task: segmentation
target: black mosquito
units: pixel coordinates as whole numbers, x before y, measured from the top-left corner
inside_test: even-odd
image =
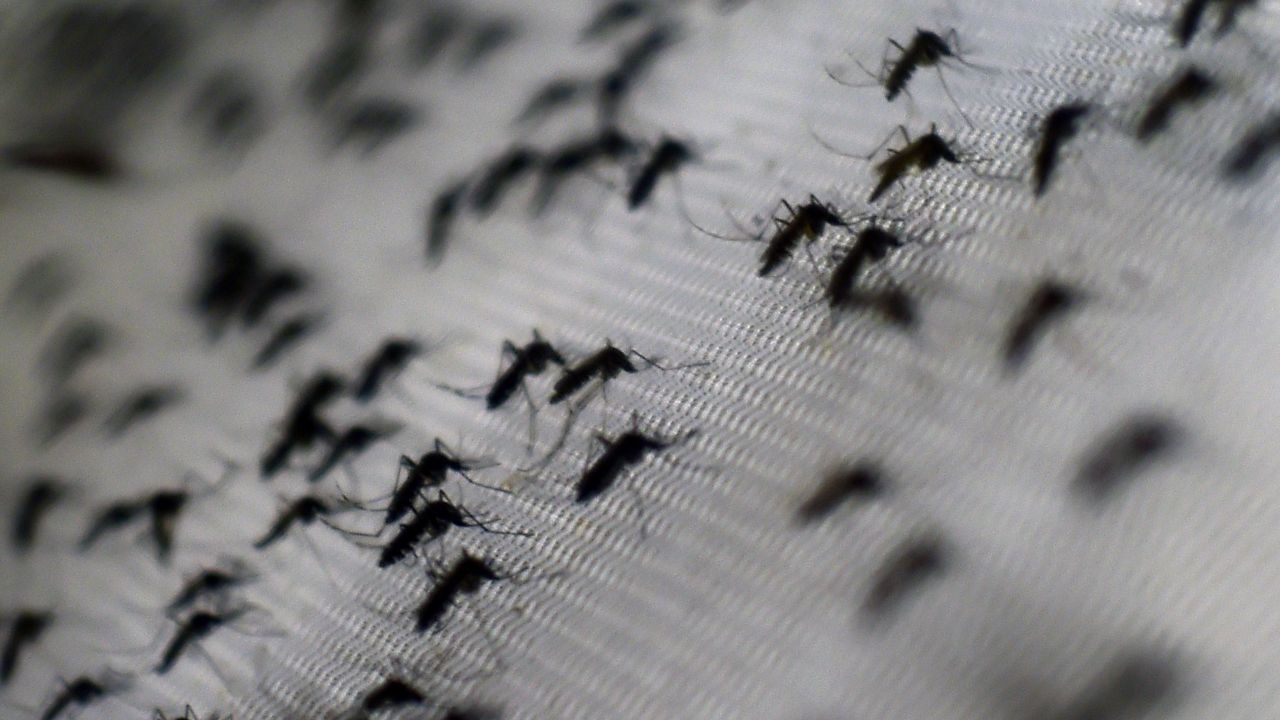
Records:
[[[465,69],[474,68],[498,51],[515,40],[519,34],[519,29],[516,23],[510,19],[498,17],[485,20],[476,25],[458,56],[458,67]]]
[[[156,674],[163,675],[173,668],[187,648],[206,638],[223,626],[241,617],[246,611],[242,609],[235,609],[225,613],[205,610],[195,611],[188,617],[178,623],[177,631],[162,653],[161,659],[155,669]]]
[[[197,493],[185,488],[162,489],[133,498],[116,501],[105,506],[94,515],[78,546],[82,553],[95,545],[103,536],[144,520],[148,522],[149,535],[155,547],[157,558],[161,563],[167,563],[172,553],[178,523],[182,514],[192,501],[215,493],[231,479],[236,466],[226,462],[224,476]],[[188,473],[186,480],[199,478],[193,473]]]
[[[826,517],[843,504],[853,500],[871,500],[881,497],[887,492],[888,483],[879,465],[869,461],[863,461],[852,465],[838,468],[827,474],[821,483],[815,490],[798,508],[796,518],[798,524],[812,524]]]
[[[527,537],[528,533],[517,531],[503,531],[490,528],[468,510],[453,502],[441,491],[437,499],[426,503],[414,511],[414,516],[407,522],[400,525],[397,531],[382,549],[378,562],[378,568],[386,568],[398,563],[415,550],[420,544],[432,542],[444,536],[451,527],[468,528],[474,527],[493,534]]]
[[[1145,112],[1139,118],[1136,136],[1140,141],[1147,142],[1168,126],[1173,116],[1179,109],[1201,103],[1218,90],[1218,82],[1197,68],[1188,66],[1153,97]]]
[[[1230,180],[1239,182],[1250,178],[1259,173],[1280,148],[1280,113],[1274,113],[1253,127],[1237,145],[1224,161],[1223,170],[1225,176]]]
[[[409,63],[416,69],[422,70],[432,63],[443,51],[464,25],[462,14],[457,9],[442,5],[437,6],[433,5],[416,23],[411,31],[406,48]]]
[[[417,633],[423,633],[435,627],[449,610],[462,595],[471,595],[477,592],[484,584],[505,579],[487,561],[465,552],[439,579],[429,592],[417,612]]]
[[[659,179],[663,174],[675,175],[683,165],[694,161],[698,158],[687,144],[669,137],[664,137],[637,174],[628,193],[628,209],[634,210],[640,207],[648,200],[656,186]]]
[[[816,241],[825,231],[828,226],[845,228],[849,227],[849,223],[836,212],[832,206],[821,202],[815,196],[811,195],[806,203],[793,207],[784,200],[783,204],[790,216],[783,220],[774,217],[776,232],[768,241],[760,259],[761,265],[757,275],[762,277],[770,274],[783,265],[790,257],[802,239],[807,245]]]
[[[244,298],[240,313],[241,323],[246,327],[256,327],[270,314],[271,310],[289,298],[298,294],[306,289],[309,281],[306,275],[297,269],[284,267],[264,271],[260,278]]]
[[[1020,312],[1014,317],[1002,346],[1002,357],[1006,373],[1015,373],[1023,367],[1039,339],[1052,324],[1062,321],[1068,313],[1077,308],[1085,299],[1085,295],[1074,287],[1053,279],[1046,279],[1038,283]]]
[[[171,670],[187,649],[205,639],[223,626],[233,622],[246,614],[247,610],[242,607],[225,612],[198,610],[190,614],[186,619],[179,621],[176,632],[164,650],[155,671],[160,676]]]
[[[267,128],[266,111],[257,89],[247,77],[235,70],[222,69],[203,80],[192,101],[188,114],[194,124],[200,127],[209,144],[216,146],[243,146],[263,134]]]
[[[94,318],[79,318],[69,322],[61,328],[42,352],[41,369],[53,384],[60,385],[66,382],[88,362],[102,355],[110,347],[111,337],[110,330],[106,324]]]
[[[518,389],[522,388],[527,378],[539,375],[547,370],[551,364],[562,366],[566,365],[566,360],[552,344],[541,337],[537,330],[533,330],[533,340],[522,346],[517,346],[509,341],[504,341],[502,351],[503,357],[510,357],[510,364],[499,372],[485,397],[487,409],[494,410],[505,405]]]
[[[533,125],[541,122],[554,113],[566,108],[591,95],[597,86],[597,81],[593,78],[566,77],[549,80],[531,96],[515,120],[518,125]]]
[[[368,38],[358,33],[345,33],[324,48],[305,73],[302,90],[305,100],[315,109],[323,108],[357,82],[370,66],[372,53]]]
[[[580,32],[580,41],[599,41],[614,33],[643,18],[655,9],[652,3],[641,0],[615,0],[602,6],[591,18]]]
[[[469,477],[468,472],[486,466],[476,461],[461,459],[450,451],[444,443],[437,438],[432,450],[421,455],[416,461],[408,455],[401,455],[399,461],[400,470],[408,472],[403,481],[398,479],[386,511],[385,523],[389,524],[397,521],[412,510],[416,502],[428,488],[439,488],[445,481],[449,472],[454,472],[473,484],[490,489],[496,489],[476,482]]]
[[[1084,457],[1074,480],[1074,489],[1094,502],[1101,502],[1113,494],[1125,483],[1142,470],[1175,450],[1184,439],[1185,432],[1179,423],[1157,414],[1138,414],[1125,419],[1117,426],[1108,431]]]
[[[190,493],[184,490],[159,491],[150,497],[148,507],[151,523],[151,532],[159,560],[166,564],[171,556],[178,520],[192,497]]]
[[[31,479],[15,509],[11,538],[14,548],[20,552],[27,552],[35,543],[40,525],[46,515],[68,495],[69,487],[64,481],[49,475],[40,475]]]
[[[885,615],[901,604],[908,594],[945,571],[949,554],[946,546],[938,536],[932,534],[915,538],[900,546],[888,556],[877,571],[861,608],[862,613],[869,618],[877,618]]]
[[[450,185],[436,195],[427,211],[426,257],[430,265],[435,266],[442,262],[450,241],[452,226],[468,191],[468,181],[462,180]]]
[[[624,351],[607,341],[604,347],[579,361],[565,366],[553,386],[553,390],[548,402],[552,404],[558,404],[568,400],[589,384],[593,380],[598,380],[602,386],[622,373],[633,374],[640,370],[631,360],[632,354],[651,367],[660,367],[656,361],[652,360],[635,350]]]
[[[107,435],[112,438],[117,438],[139,423],[148,420],[168,408],[181,402],[185,397],[185,393],[178,387],[171,385],[148,385],[133,391],[110,413],[104,425]]]
[[[344,509],[331,502],[317,496],[307,495],[293,501],[280,512],[266,533],[254,543],[253,548],[260,550],[266,549],[280,540],[296,526],[306,527],[317,521],[340,532],[347,532],[327,522],[329,517]]]
[[[1184,0],[1182,7],[1175,19],[1172,30],[1176,40],[1184,47],[1188,45],[1197,32],[1203,20],[1203,17],[1209,6],[1215,0]]]
[[[600,79],[598,89],[598,104],[600,121],[606,125],[616,121],[622,104],[660,55],[676,42],[678,33],[675,24],[658,24],[637,40],[623,48],[616,65]]]
[[[605,449],[586,469],[575,486],[575,502],[587,503],[610,489],[626,470],[641,463],[651,454],[659,453],[694,436],[697,431],[690,431],[672,441],[648,435],[634,427],[613,438],[600,434],[596,434],[596,439]]]
[[[307,382],[299,393],[290,413],[291,419],[312,415],[324,406],[336,399],[346,386],[346,380],[332,371],[323,370],[318,372]]]
[[[70,292],[76,280],[76,274],[66,259],[54,253],[40,256],[29,262],[20,270],[7,294],[5,303],[18,308],[27,313],[41,315],[47,312]]]
[[[134,499],[117,501],[106,506],[94,516],[79,544],[80,552],[86,551],[96,544],[103,536],[143,520],[148,521],[150,535],[155,546],[157,559],[166,564],[172,552],[177,523],[192,496],[188,490],[162,490]]]
[[[355,143],[366,156],[373,154],[387,144],[423,122],[425,115],[422,109],[403,100],[389,97],[372,97],[356,101],[346,108],[337,122],[337,129],[334,144],[339,147]]]
[[[460,389],[441,384],[437,386],[459,396],[473,399],[483,396],[487,410],[493,411],[505,406],[517,391],[521,391],[530,410],[529,419],[529,443],[532,447],[534,435],[534,417],[538,408],[529,391],[526,381],[547,371],[552,364],[563,367],[567,362],[558,349],[543,338],[535,328],[531,341],[520,347],[505,339],[502,344],[499,369],[493,382],[485,388]]]
[[[648,69],[660,54],[671,47],[678,38],[678,27],[670,23],[657,23],[636,40],[624,46],[620,52],[613,72],[627,78],[634,79]]]
[[[961,55],[958,33],[952,28],[944,34],[929,30],[918,28],[906,46],[892,39],[887,40],[879,71],[874,73],[859,64],[863,71],[872,77],[884,89],[886,99],[891,102],[904,93],[909,94],[907,87],[918,70],[927,67],[935,68],[945,93],[955,106],[959,108],[942,72],[942,66],[950,61],[977,67],[965,61]],[[828,70],[828,75],[842,84],[848,84]],[[889,53],[891,49],[899,53],[896,58],[890,60]],[[972,122],[960,111],[966,122],[972,127]]]
[[[333,440],[325,456],[318,465],[311,470],[307,477],[310,482],[318,482],[339,464],[349,462],[353,457],[362,453],[375,443],[387,438],[394,434],[399,429],[394,427],[377,427],[361,424],[357,424],[346,429]]]
[[[785,264],[804,239],[806,248],[820,237],[828,227],[848,228],[852,222],[842,218],[834,207],[819,200],[816,196],[811,194],[806,202],[798,206],[793,206],[786,200],[780,201],[787,214],[783,217],[774,216],[771,221],[776,232],[766,241],[766,246],[760,257],[760,267],[757,274],[761,277],[769,275]],[[718,239],[738,241],[759,241],[764,231],[754,237],[736,238],[713,233],[694,223],[694,227],[704,234]]]
[[[1210,6],[1216,6],[1218,11],[1218,23],[1214,35],[1221,37],[1233,29],[1240,12],[1257,4],[1257,0],[1185,0],[1173,23],[1172,32],[1179,45],[1186,47],[1197,34]]]
[[[633,349],[623,351],[607,340],[605,346],[575,363],[564,365],[552,389],[548,404],[553,405],[568,403],[568,411],[559,437],[541,461],[526,470],[542,467],[562,448],[567,439],[576,415],[594,398],[596,392],[605,392],[609,382],[624,373],[633,374],[644,369],[631,360],[632,355],[647,366],[665,371],[685,369],[706,366],[708,362],[697,362],[671,366],[665,366]]]
[[[849,303],[859,277],[866,266],[883,261],[891,252],[905,244],[900,236],[877,223],[873,217],[870,222],[857,233],[852,244],[845,252],[832,271],[826,287],[826,299],[833,310]]]
[[[171,615],[184,611],[207,598],[220,598],[230,591],[243,586],[257,578],[241,561],[232,561],[225,567],[213,567],[205,569],[187,579],[166,607],[166,612]]]
[[[101,509],[94,517],[85,533],[81,539],[78,546],[81,551],[88,550],[107,534],[122,528],[146,516],[150,505],[146,498],[139,499],[123,500],[114,502]]]
[[[102,183],[119,179],[124,173],[124,167],[120,159],[107,147],[89,142],[27,141],[10,144],[0,147],[0,162],[18,169],[64,176],[79,181]]]
[[[17,674],[23,652],[26,648],[39,642],[40,638],[53,623],[56,617],[50,611],[34,610],[17,611],[10,622],[8,634],[0,651],[0,688],[5,685]]]
[[[421,705],[426,703],[428,698],[425,694],[402,679],[392,677],[386,679],[366,692],[361,701],[361,709],[367,712],[376,712],[400,707]]]
[[[353,394],[359,402],[368,402],[374,398],[386,382],[404,370],[412,360],[424,353],[425,349],[422,343],[412,339],[400,337],[392,337],[385,340],[373,354],[365,360],[364,366],[355,383]]]
[[[80,676],[68,682],[61,682],[61,687],[41,716],[41,720],[55,720],[74,707],[82,709],[95,704],[124,689],[124,683],[117,678],[105,677],[101,679],[85,676]]]
[[[892,101],[904,90],[916,71],[921,67],[938,66],[946,58],[956,57],[956,49],[958,38],[954,29],[950,30],[945,37],[929,30],[918,29],[906,48],[891,39],[887,42],[901,53],[896,61],[890,62],[885,66],[886,72],[883,80],[887,100]]]
[[[529,146],[516,145],[491,162],[480,175],[470,193],[468,200],[472,210],[482,215],[490,213],[500,202],[507,189],[514,183],[536,170],[542,159],[541,152]]]
[[[258,232],[244,222],[228,219],[219,219],[207,232],[204,268],[194,294],[193,303],[195,310],[206,319],[211,333],[218,334],[234,314],[240,311],[259,285],[261,277],[265,270],[261,249],[262,239]]]
[[[954,151],[949,142],[937,134],[936,125],[932,125],[929,132],[913,139],[907,134],[905,127],[898,128],[907,144],[901,148],[888,150],[888,156],[872,168],[879,179],[867,202],[874,202],[909,172],[923,173],[936,167],[942,162],[957,164],[961,163],[961,157]]]
[[[323,319],[320,315],[311,313],[301,313],[291,317],[280,323],[259,350],[252,362],[252,368],[256,370],[264,369],[272,365],[301,342],[319,329]]]
[[[1063,146],[1079,133],[1083,121],[1093,110],[1093,106],[1087,103],[1068,103],[1055,108],[1043,120],[1041,132],[1032,157],[1032,186],[1036,197],[1042,196],[1048,188],[1060,159]]]
[[[321,416],[322,409],[336,398],[346,388],[346,380],[330,371],[320,371],[306,383],[287,414],[281,435],[263,456],[260,467],[262,478],[269,479],[282,470],[295,450],[308,450],[317,440],[334,438],[335,434],[331,426]]]
[[[1104,667],[1097,678],[1053,717],[1072,720],[1081,719],[1137,718],[1152,715],[1153,710],[1175,698],[1178,690],[1180,672],[1171,660],[1148,653],[1129,650],[1114,659]]]
[[[620,162],[632,156],[637,150],[637,143],[617,128],[610,126],[591,136],[570,141],[546,154],[540,167],[539,184],[532,204],[533,214],[540,214],[550,205],[562,183],[573,173],[583,172],[595,163],[604,160]]]
[[[50,445],[87,417],[90,410],[90,403],[86,394],[78,391],[65,389],[56,392],[47,402],[37,423],[35,433],[42,447]]]

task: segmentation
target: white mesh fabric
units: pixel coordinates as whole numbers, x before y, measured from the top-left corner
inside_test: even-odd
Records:
[[[330,149],[324,127],[299,99],[298,77],[328,34],[330,8],[302,2],[174,4],[193,35],[180,74],[106,119],[135,173],[118,185],[95,185],[7,170],[0,178],[5,288],[36,258],[54,251],[74,269],[75,288],[43,321],[7,309],[2,352],[4,506],[15,507],[28,474],[43,470],[79,480],[79,491],[50,515],[34,552],[4,558],[3,608],[56,606],[60,618],[2,693],[6,717],[38,717],[61,679],[113,668],[130,675],[129,688],[81,717],[143,717],[154,707],[258,718],[344,717],[367,689],[392,672],[413,678],[439,702],[389,717],[437,717],[448,704],[472,702],[501,708],[509,718],[1074,718],[1069,709],[1127,652],[1148,652],[1172,664],[1177,697],[1136,718],[1275,717],[1280,619],[1276,611],[1278,350],[1275,172],[1241,185],[1222,180],[1221,161],[1280,97],[1269,46],[1280,34],[1275,2],[1244,12],[1234,33],[1175,49],[1165,2],[752,2],[727,15],[701,2],[671,8],[684,31],[627,104],[622,127],[652,142],[664,133],[691,140],[703,156],[634,213],[624,207],[625,174],[610,168],[568,183],[544,217],[530,219],[520,189],[488,220],[462,219],[439,269],[423,262],[424,209],[434,194],[517,140],[509,120],[545,79],[603,68],[617,45],[576,42],[591,7],[569,0],[532,5],[467,3],[466,12],[518,18],[520,38],[470,73],[441,64],[411,76],[393,53],[418,7],[394,3],[381,38],[385,54],[359,87],[420,102],[430,120],[369,158]],[[828,316],[815,270],[802,250],[778,277],[757,278],[759,245],[713,240],[690,225],[737,236],[729,217],[757,229],[779,201],[815,196],[850,214],[866,211],[872,169],[823,145],[863,155],[902,122],[916,135],[934,123],[971,161],[906,180],[887,199],[919,241],[892,255],[883,272],[920,299],[921,327],[906,334],[865,315]],[[422,564],[377,570],[373,552],[318,524],[262,553],[251,548],[287,499],[316,488],[371,497],[389,491],[399,454],[420,455],[438,436],[461,453],[498,462],[474,478],[511,489],[509,495],[451,482],[445,490],[497,529],[528,531],[529,538],[455,529],[427,555],[451,560],[465,547],[515,576],[462,599],[436,634],[414,634],[412,612],[432,584]],[[232,332],[211,345],[187,305],[209,221],[235,216],[262,230],[270,254],[306,268],[316,285],[297,306],[325,312],[324,328],[266,373],[246,370],[265,333]],[[322,366],[350,371],[388,334],[420,335],[436,346],[372,406],[335,405],[339,425],[376,415],[404,429],[316,487],[297,469],[263,484],[256,463],[302,378]],[[501,341],[527,342],[533,328],[576,357],[609,340],[667,363],[706,366],[620,376],[574,423],[564,450],[538,471],[520,472],[550,448],[565,416],[557,407],[539,411],[532,455],[521,403],[497,412],[438,388],[491,382]],[[172,629],[161,610],[183,578],[223,556],[246,559],[260,576],[239,595],[262,612],[209,640],[162,678],[150,672]],[[168,568],[128,533],[84,554],[74,550],[90,514],[105,502],[176,483],[188,469],[212,481],[227,458],[241,465],[227,487],[187,508]],[[116,330],[111,347],[72,381],[92,400],[91,418],[46,448],[33,443],[30,428],[45,406],[39,352],[67,317],[97,316]],[[1081,457],[1126,416],[1153,409],[1185,426],[1187,442],[1098,508],[1069,491]],[[270,130],[240,156],[206,149],[183,118],[197,77],[228,63],[247,69],[266,97]],[[823,69],[858,83],[889,37],[905,40],[918,27],[955,28],[970,61],[941,70],[970,128],[930,68],[911,80],[911,96],[888,104],[879,89],[840,87]],[[998,344],[1036,279],[1052,274],[1084,287],[1090,300],[1038,345],[1024,373],[1002,377]],[[885,558],[909,538],[933,531],[945,539],[948,567],[876,627],[858,622],[857,609]],[[644,429],[670,438],[696,429],[697,436],[647,460],[592,503],[573,503],[573,483],[600,448],[592,435],[626,430],[634,414]],[[893,485],[885,499],[844,507],[813,527],[796,527],[794,510],[832,464],[876,458]],[[1180,65],[1193,60],[1222,80],[1224,89],[1144,146],[1131,138],[1135,115]],[[1066,100],[1089,100],[1105,108],[1069,146],[1047,195],[1034,201],[1025,176],[1040,117]],[[7,132],[18,138],[39,113],[22,40],[44,8],[31,4],[6,14]],[[96,425],[127,389],[163,379],[181,384],[186,401],[115,442]],[[552,119],[526,140],[546,146],[591,130],[587,110]],[[835,229],[812,247],[822,273],[848,233]],[[334,522],[374,531],[375,515],[351,512]],[[543,403],[550,374],[529,389]]]

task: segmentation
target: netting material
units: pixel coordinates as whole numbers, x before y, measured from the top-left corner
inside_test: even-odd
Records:
[[[121,329],[125,345],[76,381],[103,398],[157,376],[184,380],[192,400],[120,444],[76,434],[37,454],[24,427],[41,405],[28,374],[46,333],[7,320],[5,446],[11,475],[37,466],[92,481],[28,560],[13,563],[5,605],[59,603],[112,619],[61,626],[5,699],[29,708],[46,699],[53,680],[111,665],[147,668],[154,658],[84,651],[84,637],[121,649],[148,643],[163,625],[157,613],[177,579],[220,553],[246,556],[262,576],[245,594],[285,637],[218,635],[204,643],[230,688],[220,689],[203,662],[189,661],[164,678],[142,675],[126,698],[141,707],[194,705],[265,718],[339,714],[400,660],[443,698],[492,701],[513,717],[1020,717],[1040,704],[1061,708],[1119,653],[1143,647],[1174,657],[1186,692],[1169,716],[1264,717],[1273,704],[1271,525],[1273,314],[1270,179],[1238,189],[1216,179],[1220,159],[1274,96],[1274,81],[1238,37],[1173,52],[1164,25],[1139,23],[1110,4],[997,4],[942,10],[756,3],[728,16],[687,9],[687,37],[648,77],[626,122],[639,135],[686,134],[705,146],[707,160],[658,190],[652,209],[627,215],[619,198],[589,180],[575,180],[545,219],[530,221],[516,197],[485,223],[461,222],[443,269],[428,273],[421,262],[422,209],[427,196],[512,142],[507,122],[540,79],[591,54],[573,45],[582,7],[527,12],[524,39],[469,77],[437,72],[413,87],[431,106],[432,126],[402,139],[370,163],[325,155],[315,125],[299,110],[280,111],[272,131],[238,166],[195,164],[173,114],[160,111],[130,147],[146,169],[130,187],[102,191],[22,178],[6,183],[7,269],[52,247],[73,260],[81,280],[67,309],[99,315]],[[398,452],[421,453],[435,437],[504,464],[484,477],[512,484],[512,497],[451,485],[474,511],[536,536],[516,541],[459,531],[443,545],[488,552],[513,572],[562,574],[522,584],[496,583],[464,602],[440,635],[418,638],[406,613],[429,587],[423,569],[374,570],[373,557],[319,528],[309,532],[324,569],[300,540],[261,556],[247,549],[276,513],[274,497],[307,489],[299,473],[263,487],[250,472],[298,377],[317,366],[348,367],[390,332],[444,338],[373,411],[407,424],[391,443],[368,452],[353,466],[363,492],[387,488]],[[928,70],[913,81],[913,133],[937,118],[941,133],[991,162],[906,181],[897,195],[928,241],[893,257],[887,269],[922,298],[923,327],[906,336],[865,317],[830,324],[802,252],[779,279],[755,278],[757,246],[716,241],[689,229],[675,192],[702,226],[733,234],[721,206],[743,223],[808,192],[856,211],[872,182],[866,164],[834,156],[812,138],[864,153],[907,117],[905,105],[832,83],[822,66],[876,58],[884,38],[941,22],[956,26],[973,60],[1000,72],[958,70],[945,77],[978,129],[969,131]],[[231,335],[210,350],[184,306],[204,218],[226,211],[263,226],[273,251],[316,273],[315,303],[330,310],[325,331],[268,374],[245,373],[254,344]],[[431,384],[475,385],[491,379],[500,340],[524,341],[533,327],[578,354],[610,339],[673,362],[708,361],[706,368],[625,376],[577,422],[566,452],[531,479],[510,470],[527,464],[524,415],[488,412]],[[1047,198],[1034,204],[1024,181],[988,177],[1022,173],[1036,119],[1056,102],[1086,97],[1122,116],[1189,54],[1242,88],[1182,118],[1146,149],[1108,122],[1095,123],[1073,146]],[[216,477],[219,454],[245,463],[244,477],[184,516],[172,569],[123,543],[83,557],[68,552],[92,506],[174,481],[186,467]],[[1096,513],[1074,503],[1067,489],[1078,460],[1100,433],[1130,411],[1161,407],[1190,427],[1188,447]],[[880,561],[906,538],[933,528],[945,535],[956,562],[876,633],[859,627],[854,611]],[[1017,303],[1044,272],[1075,279],[1100,298],[1046,340],[1021,378],[1000,379],[997,344]],[[699,429],[699,437],[644,465],[597,502],[575,507],[571,494],[598,429],[623,430],[635,410],[656,433]],[[865,456],[880,457],[896,485],[891,497],[798,531],[791,512],[829,463]],[[263,10],[242,45],[271,44],[273,63],[255,65],[288,102],[289,80],[322,31],[272,34],[313,13],[310,7]],[[1249,15],[1248,32],[1267,38],[1276,20],[1270,7]],[[559,415],[539,413],[540,448],[559,431]],[[368,82],[398,89],[397,73],[383,68]],[[543,131],[551,138],[583,129],[557,120]],[[117,703],[98,710],[109,717],[138,714]],[[343,423],[367,414],[343,405]]]

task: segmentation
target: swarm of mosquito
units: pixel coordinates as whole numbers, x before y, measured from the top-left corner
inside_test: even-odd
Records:
[[[759,232],[732,236],[715,233],[690,220],[698,231],[718,239],[762,244],[757,272],[758,277],[770,276],[793,264],[806,265],[822,296],[812,304],[820,302],[826,305],[833,323],[842,315],[868,315],[890,326],[909,332],[917,328],[920,318],[918,301],[892,272],[891,261],[894,256],[914,248],[932,248],[937,242],[933,228],[912,221],[909,214],[899,212],[902,202],[883,210],[872,210],[859,214],[849,214],[811,193],[806,201],[794,205],[786,200],[781,201],[782,212],[777,214]],[[824,260],[814,253],[814,247],[822,238],[828,238],[832,248]]]

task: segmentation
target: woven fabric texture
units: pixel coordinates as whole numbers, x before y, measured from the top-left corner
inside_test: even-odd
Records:
[[[1185,5],[1161,0],[824,0],[652,3],[596,41],[580,37],[603,3],[207,1],[176,3],[11,3],[0,16],[0,137],[9,149],[0,177],[0,398],[0,501],[9,533],[37,475],[66,483],[29,549],[5,548],[0,573],[0,641],[24,607],[55,613],[0,691],[0,716],[39,718],[72,679],[104,678],[108,695],[61,717],[180,717],[357,718],[368,691],[394,675],[428,698],[371,717],[434,718],[467,708],[509,718],[1255,719],[1280,717],[1280,444],[1280,303],[1276,174],[1260,144],[1256,172],[1235,180],[1223,168],[1280,103],[1278,4],[1213,2],[1186,48],[1170,33]],[[599,77],[629,47],[660,26],[671,33],[612,118],[638,150],[570,173],[539,214],[537,170],[512,183],[489,215],[459,210],[438,263],[423,254],[437,197],[512,147],[556,148],[600,130],[597,88],[534,123],[514,120],[549,80]],[[259,467],[300,389],[323,368],[351,377],[386,338],[415,339],[424,349],[367,404],[345,394],[324,411],[337,431],[362,423],[386,433],[312,483],[328,446],[322,441],[265,482]],[[250,227],[266,264],[297,269],[307,281],[254,326],[235,320],[215,339],[193,304],[218,222]],[[377,568],[387,495],[437,439],[474,467],[441,487],[470,516],[393,567]],[[548,403],[561,367],[552,363],[494,411],[482,394],[536,330],[573,364],[611,341],[636,369],[586,387],[581,402]],[[823,285],[875,214],[905,242],[866,266],[857,292],[903,291],[914,303],[915,324],[903,329],[873,306],[831,311]],[[208,607],[239,614],[156,672],[184,617],[164,607],[197,571],[241,562],[253,578]],[[163,562],[143,517],[80,549],[88,524],[109,504],[166,488],[189,491]],[[1016,371],[1002,357],[1012,325],[1044,279],[1073,289],[1076,304],[1047,324]],[[914,140],[935,129],[959,161],[905,176],[871,204],[878,164],[905,146],[898,125]],[[32,138],[110,148],[122,170],[103,179],[40,164],[12,149]],[[414,614],[463,552],[484,558],[499,576],[457,596],[436,625],[418,633]],[[767,242],[811,196],[839,215],[767,277],[758,273]],[[879,468],[880,484],[807,524],[797,514],[832,469],[861,462]],[[873,75],[922,29],[934,30],[955,54],[921,66],[891,103]],[[1068,102],[1092,108],[1062,147],[1046,193],[1035,196],[1030,178],[1045,116]],[[596,496],[578,503],[581,478],[632,429],[660,442]],[[1191,64],[1213,79],[1206,97],[1180,104],[1147,142],[1134,137],[1156,95]],[[625,195],[662,137],[680,139],[695,154],[633,211]],[[254,546],[289,503],[309,493],[345,507],[262,548]],[[140,387],[173,387],[176,401],[117,435],[111,420]],[[261,370],[254,357],[291,317],[310,330]],[[84,361],[57,376],[68,333],[100,328]],[[385,138],[352,120],[359,100],[383,100]],[[352,37],[363,60],[343,82],[335,53]]]

